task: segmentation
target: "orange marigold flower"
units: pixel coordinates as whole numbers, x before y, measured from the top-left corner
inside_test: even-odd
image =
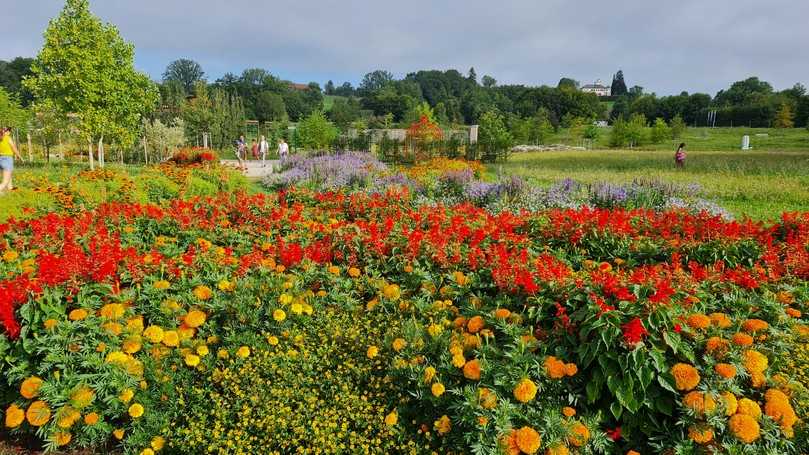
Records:
[[[795,412],[789,402],[789,398],[781,391],[777,389],[769,389],[765,395],[765,402],[764,413],[771,418],[783,428],[791,428],[798,420]]]
[[[728,351],[730,347],[730,343],[726,340],[722,338],[714,336],[709,338],[706,341],[706,352],[715,357],[720,358],[724,356]]]
[[[573,363],[568,363],[566,364],[565,365],[565,375],[569,376],[573,376],[577,374],[578,370],[577,364]]]
[[[6,410],[5,415],[5,426],[8,428],[15,428],[21,425],[25,417],[25,412],[15,404],[11,404]]]
[[[709,315],[710,320],[712,325],[722,329],[728,328],[732,325],[732,321],[727,314],[719,312],[714,312]]]
[[[747,398],[742,398],[738,400],[737,410],[737,414],[741,414],[749,416],[757,420],[759,419],[762,413],[760,406],[754,401]]]
[[[393,341],[392,345],[392,349],[393,347],[394,351],[399,352],[404,349],[407,345],[407,342],[402,338],[397,338]]]
[[[515,387],[513,391],[514,398],[523,403],[526,403],[532,400],[536,397],[537,388],[533,381],[527,378],[523,378]]]
[[[694,389],[700,382],[700,376],[696,368],[691,365],[683,363],[676,363],[671,369],[671,373],[674,377],[677,390],[684,391],[689,391]]]
[[[714,370],[717,374],[723,378],[728,379],[735,377],[736,373],[736,368],[732,364],[724,363],[719,363],[714,366]]]
[[[787,308],[786,310],[786,314],[793,318],[800,318],[802,314],[801,311],[794,308]]]
[[[92,412],[84,416],[84,423],[91,426],[96,424],[99,420],[99,416],[96,412]]]
[[[770,326],[767,322],[760,319],[747,319],[742,325],[742,329],[746,332],[752,333],[754,334],[761,331],[765,330]]]
[[[25,379],[22,383],[20,387],[20,393],[24,398],[31,399],[37,396],[39,393],[40,388],[44,381],[40,377],[32,376]]]
[[[735,437],[741,441],[748,444],[755,442],[760,436],[760,427],[757,421],[753,418],[744,414],[737,414],[732,416],[731,416],[728,422],[728,426]]]
[[[571,453],[565,444],[561,443],[557,443],[546,449],[545,455],[568,455]]]
[[[688,316],[686,320],[687,325],[695,329],[702,330],[708,328],[711,324],[711,319],[704,314],[697,313]]]
[[[565,363],[553,356],[548,356],[545,360],[544,365],[546,372],[551,379],[560,379],[566,376],[566,367]]]
[[[503,320],[507,319],[510,315],[511,314],[510,310],[503,308],[497,308],[494,313],[494,317],[498,319]]]
[[[206,314],[202,311],[198,310],[190,310],[186,315],[183,321],[188,327],[192,328],[196,328],[204,324],[207,318]]]
[[[88,314],[87,310],[83,309],[79,308],[81,309],[75,309],[71,311],[70,312],[68,316],[69,319],[73,321],[79,321],[85,319],[88,315]]]
[[[30,404],[26,412],[26,420],[33,426],[40,427],[46,424],[50,419],[51,415],[51,411],[47,404],[44,401],[38,400]]]
[[[517,445],[522,452],[526,454],[535,454],[539,449],[541,445],[541,440],[537,431],[530,427],[525,426],[515,431],[516,441]]]
[[[732,393],[725,391],[720,394],[723,400],[725,412],[725,416],[730,416],[736,413],[738,408],[738,402],[736,398]]]
[[[477,333],[485,327],[485,321],[482,317],[478,315],[478,316],[471,317],[467,323],[467,330],[471,333]]]
[[[491,390],[487,388],[480,388],[478,391],[478,399],[481,407],[485,409],[492,409],[496,407],[497,401],[497,397],[495,393]]]
[[[574,408],[565,406],[567,407],[563,407],[562,411],[563,415],[564,415],[569,418],[576,415],[576,411]]]
[[[434,422],[434,427],[437,432],[441,435],[448,433],[451,429],[451,421],[447,415],[442,415],[439,419]]]
[[[710,413],[714,411],[716,407],[716,402],[710,395],[697,391],[691,391],[683,398],[683,404],[694,411],[698,415],[702,415],[706,413]]]
[[[704,444],[710,442],[714,437],[713,429],[706,425],[691,425],[688,430],[689,438],[695,442],[699,444]]]
[[[743,333],[737,333],[733,335],[732,340],[735,345],[740,346],[746,347],[752,345],[754,340],[750,335]]]
[[[590,437],[590,433],[588,428],[583,424],[577,421],[571,428],[570,434],[568,437],[568,442],[572,445],[576,447],[582,447],[587,444]]]
[[[476,381],[480,380],[481,372],[480,363],[478,359],[474,359],[465,363],[463,367],[463,373],[465,378]]]
[[[750,373],[762,373],[768,368],[768,360],[765,355],[755,350],[745,350],[742,355],[744,367]]]
[[[212,290],[208,286],[200,285],[194,288],[193,293],[196,298],[200,300],[206,300],[210,299],[213,295]]]
[[[501,439],[501,444],[504,450],[507,455],[520,455],[521,451],[517,444],[516,435],[516,430],[513,430]]]
[[[58,431],[53,434],[52,440],[56,446],[62,446],[66,445],[70,442],[72,438],[71,433],[67,432]]]
[[[56,414],[56,422],[58,427],[65,429],[72,427],[81,417],[80,412],[68,405],[58,410]]]

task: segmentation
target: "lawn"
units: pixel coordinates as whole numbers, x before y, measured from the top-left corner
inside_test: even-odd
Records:
[[[569,177],[583,183],[607,182],[624,183],[639,179],[656,179],[672,183],[686,184],[697,183],[703,187],[705,197],[714,201],[731,211],[736,216],[748,216],[754,219],[776,218],[784,211],[809,211],[809,148],[804,151],[777,152],[773,151],[715,151],[709,152],[689,151],[686,169],[680,171],[674,167],[672,151],[637,151],[615,150],[553,152],[535,152],[514,154],[507,163],[489,166],[488,171],[492,174],[503,173],[520,175],[537,184],[547,185]]]

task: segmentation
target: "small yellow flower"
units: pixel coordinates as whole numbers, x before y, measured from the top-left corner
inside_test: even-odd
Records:
[[[165,439],[161,436],[155,436],[157,437],[153,438],[150,444],[151,448],[156,451],[161,451],[165,444]]]
[[[123,439],[125,431],[124,429],[117,429],[113,431],[113,434],[116,439],[121,440]]]
[[[144,413],[144,408],[141,404],[135,403],[130,406],[128,410],[128,414],[133,418],[137,418],[141,417]]]
[[[46,319],[48,320],[44,321],[44,326],[46,330],[51,330],[54,328],[58,325],[58,321],[55,319]]]
[[[277,309],[273,311],[273,319],[278,322],[283,322],[286,318],[286,312],[281,309]]]
[[[432,384],[431,388],[431,392],[435,397],[439,397],[445,392],[445,388],[443,384],[439,382],[437,382]]]
[[[277,346],[279,343],[279,339],[275,336],[269,336],[267,340],[270,345],[273,346]]]
[[[16,251],[12,250],[6,250],[3,254],[3,259],[7,262],[11,262],[17,259],[19,255]]]
[[[375,346],[369,346],[367,350],[366,354],[368,358],[372,359],[376,357],[378,355],[379,351],[377,347]]]
[[[237,350],[236,355],[241,358],[247,358],[250,354],[250,349],[246,346],[242,346]]]
[[[196,367],[200,362],[200,357],[194,354],[187,354],[184,359],[184,360],[186,364],[187,365],[191,367]]]
[[[212,291],[209,287],[202,285],[196,287],[193,291],[195,297],[200,300],[206,300],[210,299],[213,295]]]
[[[402,338],[398,338],[393,341],[392,345],[393,349],[397,352],[399,352],[404,349],[407,345],[407,342]]]
[[[350,267],[348,271],[349,276],[353,277],[351,278],[356,278],[360,276],[361,272],[358,268],[354,267]]]
[[[156,281],[153,285],[154,288],[158,290],[165,290],[169,288],[170,287],[170,283],[168,281],[164,280],[158,280],[160,281]]]
[[[72,321],[80,321],[84,319],[88,316],[88,314],[87,310],[83,309],[79,308],[81,309],[75,309],[70,312],[68,316],[68,318]]]
[[[196,353],[201,357],[207,356],[208,355],[210,351],[207,345],[201,345],[196,348]]]
[[[132,399],[134,395],[134,391],[132,389],[126,388],[128,389],[123,390],[119,396],[119,398],[122,402],[127,403]]]
[[[384,420],[385,424],[388,426],[395,426],[398,422],[398,414],[396,410],[395,409],[388,414],[387,414]]]

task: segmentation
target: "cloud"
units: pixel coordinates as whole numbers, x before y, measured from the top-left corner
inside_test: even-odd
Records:
[[[158,80],[168,61],[182,57],[198,60],[212,79],[250,67],[266,68],[281,77],[297,81],[357,81],[367,72],[381,67],[401,76],[420,69],[457,69],[464,72],[473,65],[479,76],[490,74],[502,83],[555,84],[563,75],[587,82],[597,79],[608,80],[615,71],[623,69],[629,85],[639,85],[662,94],[699,91],[713,93],[735,81],[755,74],[783,89],[797,82],[809,83],[809,60],[801,57],[809,40],[809,29],[804,24],[809,12],[809,3],[804,0],[772,0],[764,4],[757,0],[683,0],[676,2],[628,0],[599,1],[587,0],[498,1],[464,0],[411,0],[407,2],[345,0],[294,1],[222,0],[92,0],[92,10],[104,20],[116,24],[125,38],[136,45],[136,65]],[[1,58],[35,54],[42,43],[41,35],[50,19],[62,8],[58,0],[12,0],[6,14]]]

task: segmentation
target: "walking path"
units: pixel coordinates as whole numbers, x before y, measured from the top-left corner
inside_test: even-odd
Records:
[[[273,173],[275,167],[277,167],[280,162],[279,160],[268,160],[264,163],[267,165],[263,168],[260,160],[249,160],[244,162],[247,169],[244,175],[249,178],[261,179]],[[240,163],[236,160],[220,160],[221,164],[227,166],[238,169]]]

